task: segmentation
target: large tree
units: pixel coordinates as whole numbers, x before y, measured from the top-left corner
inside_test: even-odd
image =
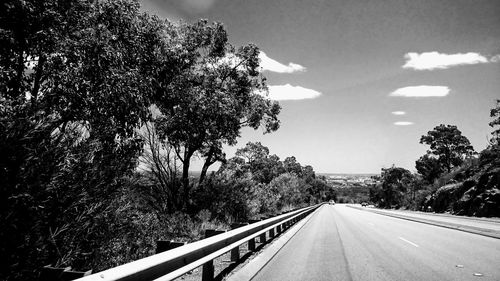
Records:
[[[458,166],[463,163],[464,159],[473,155],[475,152],[467,137],[463,136],[460,130],[458,130],[457,126],[440,124],[442,125],[437,126],[431,131],[421,137],[420,142],[422,144],[426,144],[430,146],[430,148],[427,153],[438,160],[440,164],[446,171],[450,172],[452,168]]]
[[[280,110],[278,103],[271,101],[264,96],[267,90],[265,80],[259,69],[258,48],[253,45],[244,46],[237,49],[228,42],[227,34],[222,25],[218,23],[210,24],[206,21],[200,21],[191,25],[182,25],[175,40],[185,51],[187,67],[183,70],[181,75],[165,86],[164,91],[170,94],[156,104],[164,115],[155,122],[158,129],[165,141],[172,145],[182,163],[182,178],[184,198],[187,199],[190,190],[189,175],[190,160],[197,153],[206,160],[200,178],[201,183],[209,166],[219,160],[223,160],[222,145],[234,145],[242,127],[247,126],[256,129],[263,125],[265,132],[271,132],[279,128],[279,121],[277,117]]]
[[[401,206],[403,196],[408,190],[412,180],[412,176],[411,172],[403,168],[394,166],[386,169],[382,169],[381,178],[381,190],[382,194],[380,203],[381,207],[390,208],[394,206],[398,207]]]
[[[159,69],[173,69],[168,66],[171,49],[168,45],[168,24],[140,13],[138,1],[129,0],[113,1],[8,0],[0,6],[0,216],[2,228],[0,236],[0,251],[4,260],[9,260],[0,273],[0,279],[11,273],[10,278],[34,279],[29,274],[36,268],[50,263],[59,266],[88,267],[98,252],[100,239],[110,230],[106,228],[109,211],[108,203],[114,189],[120,186],[120,179],[134,168],[138,153],[143,147],[134,129],[149,116],[148,105],[153,97]],[[161,76],[174,76],[172,71]]]

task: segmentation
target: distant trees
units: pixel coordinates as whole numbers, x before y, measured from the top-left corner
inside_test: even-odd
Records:
[[[411,184],[413,180],[413,176],[410,171],[400,167],[394,167],[389,168],[383,168],[381,174],[381,183],[375,186],[370,189],[370,201],[377,203],[378,207],[387,208],[398,207],[402,206],[403,200],[405,195],[409,190]]]
[[[424,159],[421,158],[420,163],[417,164],[417,169],[420,167],[423,173],[430,174],[429,171],[428,166],[433,164],[429,158],[435,158],[442,168],[449,172],[450,172],[452,168],[458,166],[463,163],[464,159],[473,155],[475,152],[468,139],[458,130],[457,126],[441,124],[425,135],[421,137],[420,142],[422,144],[426,144],[430,146],[430,150],[426,153],[429,155]],[[424,161],[427,163],[422,163]]]
[[[272,179],[285,172],[283,165],[278,156],[269,154],[269,149],[259,142],[248,142],[244,147],[237,150],[235,154],[237,156],[232,160],[243,164],[241,168],[251,173],[254,180],[260,183],[268,184]]]
[[[276,212],[284,208],[289,208],[331,199],[335,198],[336,194],[330,186],[328,186],[325,179],[320,177],[316,177],[314,170],[311,166],[302,166],[297,162],[295,157],[287,157],[284,161],[280,161],[279,157],[275,155],[270,155],[269,149],[259,142],[248,142],[245,147],[238,149],[235,156],[222,165],[215,176],[236,179],[252,179],[257,186],[254,204],[260,212]]]
[[[500,149],[498,143],[498,131],[496,127],[500,125],[500,100],[496,100],[495,108],[491,109],[490,114],[493,119],[489,124],[494,129],[489,146],[479,153],[479,157],[472,157],[475,153],[468,139],[454,126],[441,124],[420,138],[420,143],[430,145],[428,152],[416,161],[416,168],[419,174],[413,174],[402,168],[394,167],[387,169],[383,169],[378,183],[370,187],[370,200],[379,206],[384,208],[399,207],[422,210],[433,210],[439,212],[449,211],[456,214],[480,216],[500,216],[500,178],[498,173],[500,166]]]

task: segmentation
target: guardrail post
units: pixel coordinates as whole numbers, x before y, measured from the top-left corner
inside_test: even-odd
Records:
[[[230,259],[230,260],[234,262],[238,261],[240,257],[239,246],[237,246],[231,250]],[[231,229],[234,229],[247,225],[246,223],[235,223],[231,224]]]
[[[157,243],[156,249],[156,253],[160,253],[166,251],[179,247],[185,245],[185,242],[178,242],[172,241],[158,240]]]
[[[275,228],[277,229],[277,233],[278,235],[281,234],[282,230],[282,229],[281,225],[279,225]]]
[[[248,243],[248,250],[251,251],[255,251],[256,247],[255,240],[255,238],[253,238],[249,240]]]
[[[266,238],[267,240],[266,236],[266,232],[265,232],[261,234],[260,234],[259,238],[259,242],[263,244],[266,243]]]
[[[214,269],[213,260],[211,260],[202,265],[202,281],[212,281],[214,278]],[[206,238],[225,232],[225,231],[224,231],[209,229],[205,230],[205,238]]]
[[[248,250],[251,251],[255,251],[256,247],[256,242],[255,238],[253,238],[248,241]],[[260,221],[261,220],[248,220],[249,225],[250,224]]]

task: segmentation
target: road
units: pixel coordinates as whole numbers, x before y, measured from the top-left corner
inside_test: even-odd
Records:
[[[500,280],[500,240],[475,234],[399,219],[350,208],[338,204],[321,206],[303,227],[269,262],[252,280],[399,280],[403,281],[420,280],[453,280]]]

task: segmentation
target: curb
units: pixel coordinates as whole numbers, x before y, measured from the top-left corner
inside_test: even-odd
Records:
[[[257,275],[260,270],[269,263],[269,262],[288,242],[310,219],[322,206],[317,209],[306,217],[297,223],[285,233],[278,237],[278,239],[266,248],[263,252],[259,254],[254,258],[247,264],[233,274],[229,275],[225,280],[230,281],[246,281],[250,280]]]
[[[401,219],[407,220],[420,223],[457,230],[461,231],[480,235],[493,238],[500,239],[500,233],[494,230],[458,224],[443,222],[406,216],[398,214],[393,214],[385,212],[353,206],[347,205],[347,207],[359,210],[365,211],[396,218]]]

